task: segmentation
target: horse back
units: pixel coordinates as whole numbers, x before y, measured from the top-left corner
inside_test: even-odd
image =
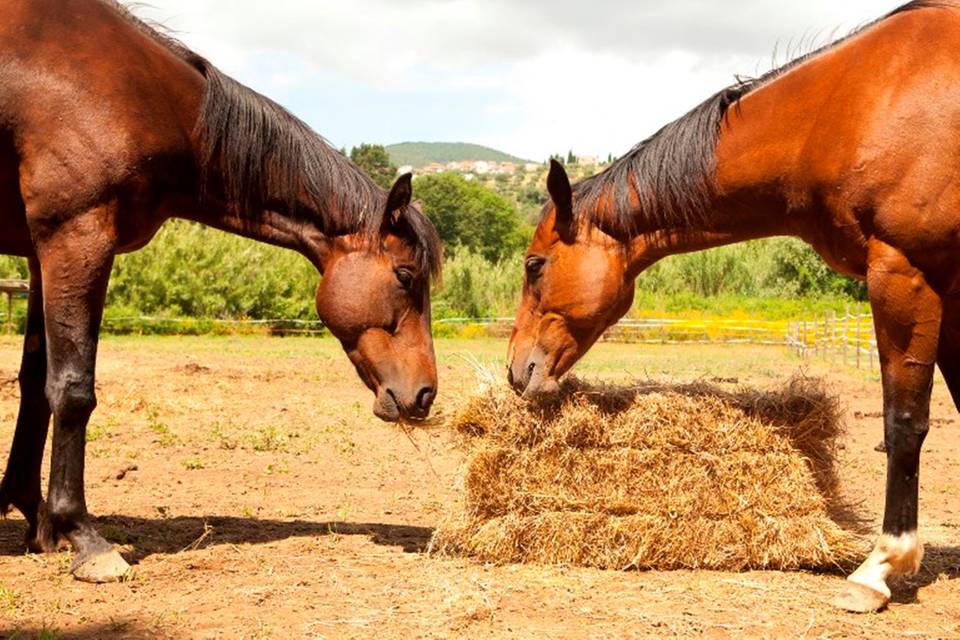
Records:
[[[58,216],[119,196],[143,204],[159,200],[161,192],[191,179],[194,171],[193,129],[201,107],[204,80],[199,71],[156,37],[140,28],[107,0],[7,0],[0,4],[0,179],[0,218],[6,228],[17,208],[9,190],[10,165],[15,162],[21,199],[29,217],[50,212]],[[4,135],[12,142],[12,149],[3,147]]]
[[[944,293],[960,279],[960,181],[955,180],[960,160],[960,4],[948,3],[902,12],[786,70],[783,74],[744,97],[727,115],[718,147],[718,181],[731,194],[763,184],[772,195],[773,208],[786,204],[791,213],[791,232],[809,241],[829,263],[842,272],[863,277],[867,269],[867,240],[875,237],[903,252]]]

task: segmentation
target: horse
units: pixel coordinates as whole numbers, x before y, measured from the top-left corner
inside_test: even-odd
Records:
[[[834,604],[855,613],[883,610],[890,602],[889,577],[918,572],[923,554],[918,535],[918,477],[922,445],[929,429],[929,408],[935,369],[938,365],[960,410],[960,225],[960,48],[960,4],[950,1],[917,0],[843,38],[759,78],[730,86],[638,145],[599,174],[572,186],[562,165],[554,162],[547,178],[549,197],[525,261],[523,292],[508,350],[508,380],[519,393],[532,398],[555,391],[559,380],[633,304],[636,277],[663,257],[762,237],[793,236],[807,241],[834,270],[866,281],[881,360],[887,464],[886,499],[882,533],[872,553],[850,577]]]
[[[99,328],[114,255],[143,248],[167,219],[182,218],[299,252],[314,264],[322,278],[316,296],[317,314],[341,344],[363,383],[375,393],[374,414],[387,421],[426,418],[437,390],[437,373],[431,332],[430,285],[441,270],[442,246],[434,227],[411,200],[411,175],[401,176],[388,194],[304,123],[276,103],[233,80],[166,33],[141,21],[116,0],[7,0],[0,10],[0,253],[27,258],[32,276],[20,377],[21,399],[15,434],[0,492],[0,512],[18,509],[27,520],[26,546],[33,552],[51,552],[65,538],[76,553],[71,570],[76,579],[95,583],[121,580],[130,566],[95,529],[84,496],[85,431],[96,402],[94,383]],[[53,443],[47,502],[41,498],[41,463],[51,415],[53,419]]]

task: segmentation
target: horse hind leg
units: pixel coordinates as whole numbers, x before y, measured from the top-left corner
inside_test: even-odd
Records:
[[[948,306],[944,319],[941,335],[938,359],[938,365],[950,391],[958,411],[960,411],[960,301]]]
[[[51,410],[45,394],[46,373],[47,369],[45,330],[42,297],[42,286],[38,262],[34,259],[30,261],[31,279],[31,292],[29,297],[25,337],[19,380],[21,392],[20,405],[14,439],[0,489],[0,513],[5,514],[15,507],[23,514],[28,524],[25,542],[28,549],[34,552],[48,552],[56,550],[57,540],[49,523],[41,491],[41,468],[45,443],[47,439]]]

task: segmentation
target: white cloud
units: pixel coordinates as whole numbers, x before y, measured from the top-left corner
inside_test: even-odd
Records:
[[[238,0],[228,3],[210,0],[152,0],[152,7],[137,12],[170,25],[186,43],[227,71],[265,92],[282,92],[285,103],[335,142],[350,145],[365,141],[394,142],[409,138],[461,139],[488,144],[534,159],[571,148],[583,153],[620,152],[732,81],[735,73],[751,74],[769,68],[774,48],[844,32],[897,6],[897,1],[837,0],[742,0],[736,3],[707,0],[552,0],[354,0],[348,3],[329,0]],[[450,103],[450,112],[442,113],[440,101]],[[330,106],[352,101],[353,109]]]

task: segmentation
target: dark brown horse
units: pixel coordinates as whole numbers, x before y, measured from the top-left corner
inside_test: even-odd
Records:
[[[92,526],[84,499],[84,450],[86,425],[95,406],[94,377],[98,333],[113,256],[143,247],[169,217],[186,218],[302,253],[324,275],[317,296],[317,313],[340,341],[364,383],[377,394],[373,412],[385,420],[426,417],[436,391],[437,377],[430,327],[429,284],[440,268],[440,241],[433,227],[411,203],[410,176],[404,176],[388,195],[308,127],[279,106],[230,79],[205,60],[139,21],[113,0],[7,0],[0,5],[0,253],[28,257],[33,280],[21,374],[21,405],[14,441],[0,491],[0,512],[17,507],[28,520],[27,546],[34,551],[53,551],[61,537],[69,540],[76,552],[73,575],[87,581],[117,580],[130,568]],[[40,469],[51,414],[55,428],[47,503],[41,500]]]
[[[952,2],[913,2],[844,40],[759,79],[723,91],[638,146],[604,172],[572,188],[562,167],[554,163],[548,182],[552,203],[547,206],[526,260],[525,286],[508,355],[511,381],[517,390],[532,396],[556,388],[557,381],[632,304],[637,275],[663,257],[764,236],[787,235],[804,238],[838,271],[867,281],[882,362],[888,466],[886,511],[882,535],[873,553],[852,576],[837,604],[853,611],[876,611],[889,603],[888,577],[918,571],[923,551],[917,536],[919,459],[928,427],[931,390],[937,362],[960,409],[960,181],[960,6]]]

